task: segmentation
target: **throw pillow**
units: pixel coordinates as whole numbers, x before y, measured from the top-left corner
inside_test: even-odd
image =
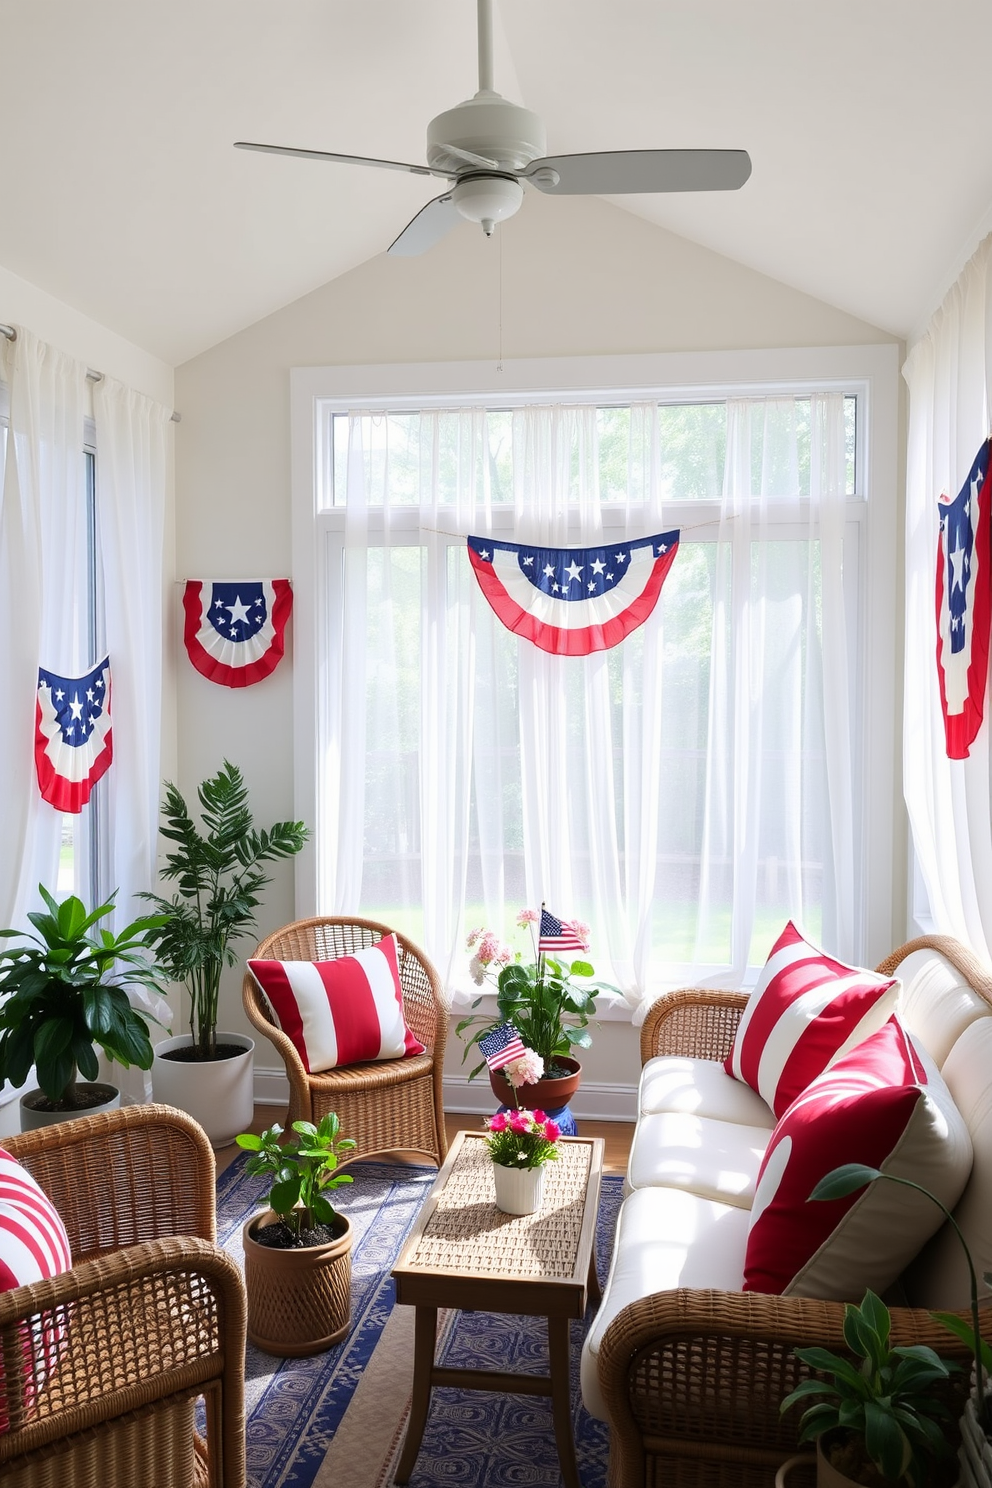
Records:
[[[913,1043],[896,1018],[814,1081],[778,1122],[760,1168],[751,1214],[744,1269],[746,1290],[859,1302],[867,1286],[880,1293],[894,1282],[944,1220],[937,1206],[916,1190],[881,1179],[842,1199],[810,1202],[809,1196],[819,1181],[835,1168],[856,1161],[923,1185],[951,1209],[967,1183],[972,1161],[971,1137],[935,1065]]]
[[[398,942],[394,933],[356,954],[321,962],[249,960],[248,965],[270,1007],[276,1023],[292,1040],[308,1073],[316,1073],[360,1062],[412,1057],[425,1051],[404,1020],[398,961]]]
[[[738,1026],[732,1050],[724,1065],[728,1073],[752,1087],[779,1118],[817,1076],[851,1049],[883,1026],[894,1011],[900,988],[899,980],[842,964],[811,945],[790,920],[775,943]]]
[[[58,1213],[36,1181],[10,1154],[0,1147],[0,1292],[56,1276],[70,1269],[72,1264],[69,1241]],[[43,1324],[23,1325],[23,1346],[25,1362],[24,1406],[30,1409],[36,1392],[53,1366],[64,1328],[50,1320]],[[10,1430],[3,1365],[0,1359],[0,1433]]]

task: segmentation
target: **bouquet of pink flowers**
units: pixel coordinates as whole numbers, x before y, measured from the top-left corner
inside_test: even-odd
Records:
[[[559,1157],[558,1141],[560,1136],[560,1127],[541,1110],[518,1109],[510,1112],[498,1112],[484,1123],[489,1134],[486,1143],[489,1154],[494,1164],[509,1168],[536,1168]]]

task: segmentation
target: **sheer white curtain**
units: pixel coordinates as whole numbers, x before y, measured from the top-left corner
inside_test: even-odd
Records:
[[[855,956],[855,880],[849,675],[843,576],[846,469],[844,399],[839,393],[812,396],[807,431],[804,405],[793,399],[730,400],[727,412],[727,449],[720,529],[716,548],[705,792],[695,962],[698,978],[739,987],[748,963],[756,962],[755,932],[790,915],[841,958]],[[771,526],[771,504],[785,501],[796,524],[787,540]],[[808,437],[809,501],[800,500],[800,459]]]
[[[992,952],[992,817],[990,796],[989,700],[986,694],[984,720],[966,760],[950,760],[947,756],[935,656],[936,641],[934,597],[938,526],[937,499],[941,492],[956,496],[992,426],[989,389],[992,354],[992,238],[986,238],[907,357],[904,374],[910,393],[906,513],[906,633],[903,767],[905,796],[917,859],[926,887],[935,930],[959,937],[987,960]]]
[[[0,688],[5,702],[0,712],[0,841],[0,921],[6,926],[23,926],[28,909],[39,907],[38,883],[56,892],[63,815],[41,798],[36,779],[33,744],[39,665],[64,675],[80,675],[99,659],[88,652],[86,508],[83,430],[86,401],[86,367],[37,339],[30,331],[18,326],[15,342],[1,341],[4,352],[3,374],[10,394],[10,419],[0,523]]]
[[[467,978],[466,931],[482,923],[511,939],[516,910],[541,904],[592,925],[594,965],[636,1008],[667,981],[707,977],[739,984],[748,963],[761,960],[789,914],[840,956],[855,955],[857,895],[845,563],[847,459],[844,398],[833,393],[668,410],[653,402],[632,406],[622,439],[604,457],[602,411],[594,405],[528,406],[495,415],[479,408],[349,416],[340,466],[345,512],[322,530],[318,904],[323,912],[362,913],[394,923],[421,940],[458,1002],[477,995]],[[641,538],[675,525],[682,520],[681,548],[653,615],[619,647],[585,657],[554,657],[515,637],[494,617],[465,558],[468,533],[533,544],[583,546]],[[707,467],[672,520],[672,471],[685,469],[684,446]],[[692,518],[693,506],[713,511],[723,477],[720,522]]]
[[[166,490],[170,441],[170,410],[107,376],[93,387],[93,402],[97,441],[97,534],[103,577],[105,638],[113,677],[114,763],[109,777],[106,854],[111,888],[117,888],[116,920],[119,927],[149,908],[134,896],[155,884],[158,844],[164,617],[163,554]]]

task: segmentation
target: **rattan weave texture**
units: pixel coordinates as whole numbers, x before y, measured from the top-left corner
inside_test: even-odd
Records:
[[[567,1278],[573,1274],[584,1215],[585,1194],[591,1159],[591,1147],[584,1143],[562,1145],[560,1159],[547,1163],[542,1208],[534,1215],[510,1216],[496,1209],[492,1165],[482,1140],[466,1140],[419,1242],[406,1258],[407,1266],[475,1274],[497,1273],[513,1277]]]
[[[368,1062],[317,1074],[308,1074],[292,1041],[276,1026],[254,978],[247,971],[243,983],[243,1002],[250,1021],[275,1047],[284,1061],[290,1086],[288,1123],[301,1119],[317,1121],[332,1110],[340,1117],[343,1132],[357,1142],[355,1158],[397,1151],[419,1152],[440,1165],[447,1151],[442,1102],[442,1074],[449,1015],[438,975],[424,953],[410,939],[379,922],[338,917],[318,917],[291,923],[260,942],[254,958],[286,960],[327,960],[368,948],[384,936],[396,932],[399,948],[399,967],[405,1019],[427,1052],[413,1059]]]
[[[210,1470],[215,1488],[242,1488],[244,1481],[244,1287],[236,1264],[214,1242],[214,1159],[208,1140],[191,1118],[163,1106],[135,1106],[9,1138],[5,1147],[33,1173],[63,1216],[76,1264],[66,1274],[0,1295],[1,1407],[11,1427],[0,1435],[0,1479],[23,1488],[97,1488],[150,1488],[161,1483],[181,1488],[202,1478],[207,1462],[194,1451],[193,1402],[200,1393],[206,1397]],[[26,1337],[60,1340],[52,1352],[23,1345]]]

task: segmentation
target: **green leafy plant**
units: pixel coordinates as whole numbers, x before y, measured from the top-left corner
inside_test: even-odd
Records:
[[[827,1200],[844,1197],[874,1181],[883,1180],[910,1188],[922,1194],[940,1210],[960,1243],[964,1253],[969,1272],[971,1325],[954,1313],[938,1312],[930,1314],[972,1350],[976,1385],[975,1409],[978,1422],[987,1435],[992,1433],[992,1406],[984,1386],[984,1376],[992,1375],[992,1347],[981,1337],[977,1279],[971,1253],[963,1234],[952,1214],[936,1196],[923,1186],[903,1177],[883,1172],[871,1166],[851,1163],[834,1169],[823,1178],[810,1195],[811,1200]],[[985,1272],[983,1278],[986,1285],[992,1287],[992,1273]]]
[[[238,958],[231,944],[253,929],[261,891],[272,881],[259,865],[296,855],[309,836],[302,822],[278,822],[266,831],[255,829],[241,770],[225,760],[220,772],[197,787],[203,830],[198,827],[177,787],[167,781],[162,809],[166,822],[160,832],[177,847],[168,855],[161,877],[178,882],[178,892],[170,899],[154,893],[144,894],[165,918],[157,939],[157,951],[171,979],[185,984],[190,996],[190,1030],[199,1059],[215,1058],[219,991],[224,965],[233,966]]]
[[[948,1409],[933,1393],[933,1386],[948,1378],[953,1367],[923,1344],[890,1348],[890,1314],[884,1303],[869,1289],[860,1308],[846,1304],[843,1329],[846,1344],[860,1364],[820,1347],[796,1349],[796,1357],[827,1378],[805,1380],[780,1403],[783,1413],[798,1402],[810,1402],[800,1421],[799,1441],[813,1440],[827,1432],[841,1432],[863,1445],[865,1454],[888,1484],[910,1483],[915,1488],[924,1488],[933,1481],[931,1470],[934,1460],[951,1455],[949,1444],[940,1423],[952,1420]]]
[[[89,913],[74,894],[59,904],[43,886],[38,887],[48,911],[27,914],[37,934],[9,929],[0,930],[0,938],[19,936],[31,942],[0,951],[0,1079],[22,1086],[34,1064],[42,1092],[51,1102],[64,1109],[78,1109],[77,1078],[95,1082],[99,1073],[96,1046],[124,1067],[150,1068],[153,1057],[147,1021],[151,1015],[131,1007],[126,988],[130,983],[162,992],[165,974],[149,950],[164,920],[159,916],[140,917],[115,936],[105,928],[91,934],[98,921],[113,911],[114,897]]]
[[[494,1020],[479,1013],[460,1020],[455,1031],[461,1036],[474,1029],[466,1043],[461,1062],[484,1036],[507,1021],[514,1025],[524,1045],[542,1058],[545,1076],[553,1076],[559,1059],[569,1056],[574,1048],[588,1048],[592,1041],[587,1025],[594,1013],[597,992],[618,990],[610,984],[588,980],[594,976],[594,967],[582,958],[567,963],[534,947],[535,960],[526,962],[490,931],[480,930],[469,935],[467,946],[475,951],[469,968],[477,985],[491,984],[495,989],[499,1015]],[[539,918],[535,911],[525,910],[518,916],[517,925],[533,927]],[[588,947],[588,927],[575,924],[569,926]],[[486,1066],[484,1061],[471,1070],[469,1078],[474,1079]],[[483,999],[480,995],[472,1005],[476,1009]]]
[[[328,1191],[353,1181],[350,1174],[337,1172],[340,1153],[354,1149],[356,1145],[352,1139],[339,1137],[340,1120],[333,1112],[324,1116],[318,1125],[303,1120],[294,1122],[292,1130],[298,1135],[282,1145],[283,1128],[277,1123],[261,1134],[243,1133],[236,1137],[237,1144],[252,1154],[245,1166],[247,1174],[272,1176],[272,1188],[258,1201],[271,1209],[299,1239],[300,1233],[321,1224],[333,1225],[337,1214],[326,1195]]]

